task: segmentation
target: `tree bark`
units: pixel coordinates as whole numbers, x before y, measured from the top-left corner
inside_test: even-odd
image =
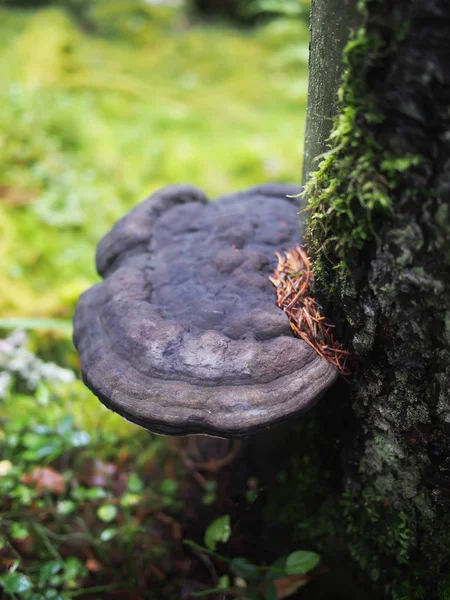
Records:
[[[333,475],[322,496],[320,524],[327,532],[321,537],[305,530],[303,540],[314,539],[326,554],[342,553],[367,576],[366,589],[378,598],[443,600],[450,597],[450,98],[450,4],[444,0],[366,0],[363,9],[363,28],[348,45],[344,56],[345,71],[336,121],[326,157],[306,186],[309,205],[308,246],[316,275],[315,290],[354,357],[354,375],[351,385],[323,401],[315,417],[316,432],[303,447],[325,473],[340,474],[340,484]],[[304,172],[310,171],[313,158],[325,150],[342,59],[344,11],[349,11],[349,21],[354,22],[354,2],[317,1],[313,2],[310,84]],[[298,505],[304,507],[311,491],[299,486],[293,489]],[[338,4],[342,11],[335,30],[326,31],[325,24],[338,17]],[[333,461],[337,449],[342,457],[339,468]],[[325,498],[334,498],[331,507]]]
[[[361,16],[356,7],[356,0],[312,0],[310,14],[310,42],[309,71],[307,116],[305,132],[305,144],[303,162],[303,182],[307,180],[310,173],[316,169],[318,157],[326,151],[328,138],[338,110],[338,89],[340,85],[343,67],[342,56],[344,48],[348,40],[350,32],[358,26],[361,20]]]

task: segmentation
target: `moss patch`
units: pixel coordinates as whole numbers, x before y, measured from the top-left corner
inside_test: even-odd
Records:
[[[352,251],[360,251],[375,240],[380,221],[392,216],[394,210],[392,196],[402,185],[404,173],[420,162],[420,154],[396,154],[385,148],[373,133],[374,125],[383,124],[385,118],[373,95],[367,94],[364,79],[372,61],[384,50],[384,43],[380,36],[362,28],[353,35],[344,52],[345,69],[342,84],[339,91],[340,111],[329,140],[329,149],[316,171],[306,185],[304,193],[308,200],[309,221],[307,235],[314,270],[322,285],[332,283],[329,274],[330,267],[339,269],[340,275],[345,278],[352,271]],[[338,278],[334,278],[334,285],[339,286],[344,283]]]
[[[341,505],[346,525],[349,547],[352,558],[365,570],[369,573],[373,581],[378,581],[382,573],[387,561],[392,563],[393,556],[399,565],[404,565],[408,563],[416,543],[416,538],[413,515],[408,515],[403,511],[399,511],[389,505],[387,500],[373,488],[367,487],[360,493],[355,493],[348,490],[344,493],[341,499]]]

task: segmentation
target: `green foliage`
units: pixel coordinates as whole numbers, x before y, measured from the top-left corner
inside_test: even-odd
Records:
[[[170,545],[162,540],[157,546],[149,542],[148,529],[156,530],[157,526],[151,515],[162,510],[173,515],[183,506],[179,496],[180,483],[171,484],[169,479],[152,475],[153,486],[149,486],[146,471],[149,461],[163,460],[168,451],[158,437],[153,438],[146,432],[136,432],[135,428],[101,407],[70,371],[39,359],[17,341],[16,332],[0,345],[0,535],[0,555],[6,568],[0,579],[6,597],[36,600],[43,598],[61,598],[65,600],[79,595],[81,588],[85,594],[135,587],[133,558],[130,554],[130,545],[148,561],[158,561]],[[116,448],[120,439],[120,452],[127,457],[125,463],[119,464]],[[95,563],[86,562],[86,556],[97,556]],[[7,386],[1,381],[5,374],[9,376]]]
[[[32,582],[28,577],[21,573],[15,570],[19,565],[19,561],[15,561],[13,566],[6,575],[0,577],[0,584],[2,585],[4,593],[10,595],[20,594],[21,595],[28,591],[32,588]]]
[[[217,482],[213,480],[210,480],[206,482],[205,491],[205,493],[202,500],[205,505],[209,505],[214,503],[216,499],[217,483]]]
[[[339,268],[344,277],[349,273],[349,258],[353,251],[362,249],[376,239],[378,222],[383,219],[388,219],[393,213],[392,196],[401,186],[403,174],[418,164],[421,157],[414,155],[398,156],[380,145],[365,125],[383,122],[384,116],[375,105],[375,101],[365,91],[363,82],[365,73],[373,57],[381,51],[379,37],[360,28],[347,45],[344,56],[345,71],[339,97],[341,107],[329,140],[330,150],[323,156],[318,168],[306,185],[304,194],[308,199],[307,209],[310,213],[307,235],[314,258],[314,271],[323,284],[330,265]]]
[[[98,508],[97,512],[97,516],[104,522],[109,523],[115,520],[117,516],[117,510],[116,506],[109,504],[105,504]]]
[[[341,504],[345,521],[351,556],[361,567],[369,573],[374,581],[378,580],[383,569],[384,561],[388,561],[392,570],[392,560],[394,556],[398,565],[407,565],[416,544],[415,522],[413,514],[408,514],[388,505],[385,499],[378,494],[374,489],[368,487],[363,490],[362,494],[358,494],[347,491],[342,495]]]
[[[225,515],[215,520],[216,521],[210,524],[205,533],[204,540],[206,547],[210,550],[215,550],[218,542],[225,543],[229,540],[231,533],[231,524],[229,515]]]
[[[298,546],[311,542],[328,565],[331,577],[336,577],[336,581],[346,582],[359,579],[363,571],[368,577],[361,592],[373,585],[382,598],[380,581],[387,582],[386,597],[404,600],[424,598],[418,591],[420,578],[410,571],[415,558],[418,541],[417,537],[415,512],[402,510],[391,504],[373,487],[361,489],[349,487],[341,489],[342,480],[330,481],[330,476],[339,473],[339,464],[333,473],[328,472],[332,464],[315,452],[311,454],[310,449],[322,447],[324,454],[329,454],[334,442],[324,442],[324,434],[318,415],[311,414],[304,417],[296,432],[296,439],[302,440],[305,445],[298,448],[298,456],[290,459],[278,476],[278,485],[271,491],[269,504],[266,509],[265,521],[272,522],[276,519],[285,525],[291,540]],[[446,541],[442,540],[442,545],[434,545],[433,549],[445,547]],[[437,543],[438,535],[433,535],[433,543]],[[330,489],[335,489],[335,495],[330,495]],[[415,594],[407,595],[412,590],[416,590]]]
[[[428,597],[427,592],[422,585],[415,580],[416,578],[412,572],[408,580],[402,582],[393,589],[389,590],[391,596],[393,600],[422,600]],[[444,595],[441,599],[438,595],[439,600],[446,600]]]
[[[287,559],[286,566],[286,570],[288,574],[302,575],[307,573],[310,571],[319,563],[320,559],[319,555],[315,553],[303,551],[296,551],[290,555]]]
[[[217,559],[227,567],[229,573],[222,576],[217,587],[194,593],[192,597],[201,597],[216,593],[232,592],[239,594],[245,589],[245,596],[250,599],[259,600],[276,600],[277,594],[275,583],[278,579],[286,578],[292,575],[304,575],[305,579],[299,578],[292,582],[292,592],[297,588],[305,584],[308,580],[307,574],[314,570],[320,561],[320,556],[314,552],[306,551],[296,551],[286,556],[280,558],[271,565],[267,566],[258,566],[245,557],[230,558],[216,551],[217,542],[225,543],[229,541],[232,535],[231,520],[230,515],[224,515],[210,524],[205,533],[204,539],[205,547],[201,546],[190,540],[185,540],[185,544],[198,551]],[[234,585],[231,581],[230,574],[234,579]]]

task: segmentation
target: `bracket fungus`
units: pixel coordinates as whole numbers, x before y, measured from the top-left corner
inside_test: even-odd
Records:
[[[286,197],[298,193],[298,185],[265,184],[209,202],[204,193],[195,187],[185,185],[164,187],[128,213],[99,243],[96,259],[98,272],[105,279],[82,294],[77,306],[74,322],[74,341],[79,353],[84,382],[105,405],[127,419],[156,433],[181,435],[201,433],[228,438],[243,437],[310,409],[338,376],[337,368],[319,355],[303,340],[293,336],[287,316],[277,307],[274,288],[269,279],[276,265],[275,252],[299,244],[297,200]]]

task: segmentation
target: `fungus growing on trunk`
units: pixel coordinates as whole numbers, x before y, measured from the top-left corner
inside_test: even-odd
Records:
[[[320,356],[303,340],[293,337],[288,318],[277,306],[274,289],[269,279],[276,265],[275,253],[299,244],[297,201],[286,196],[299,193],[297,185],[267,184],[209,202],[203,192],[191,186],[171,186],[158,191],[120,220],[98,245],[97,268],[104,281],[95,285],[80,297],[74,321],[74,341],[79,353],[84,381],[105,405],[129,420],[157,433],[170,434],[188,434],[203,433],[232,438],[242,437],[306,411],[313,406],[338,374],[337,368]]]

